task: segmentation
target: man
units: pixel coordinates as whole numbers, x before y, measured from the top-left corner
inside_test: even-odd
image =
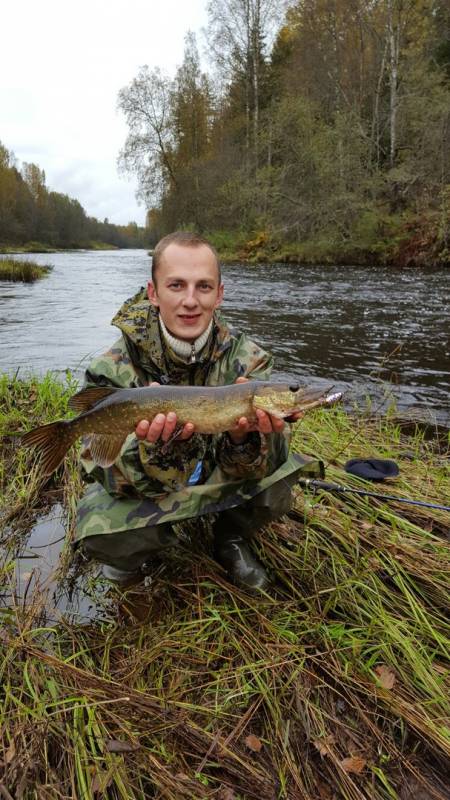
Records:
[[[139,422],[133,435],[129,436],[114,466],[104,469],[91,461],[88,443],[81,457],[87,481],[93,481],[79,505],[76,541],[86,555],[103,563],[105,576],[124,584],[139,579],[151,557],[178,542],[172,523],[210,513],[218,514],[214,526],[214,553],[233,581],[250,589],[266,589],[269,577],[248,546],[250,533],[289,510],[291,499],[290,486],[299,470],[306,468],[305,460],[289,455],[284,422],[258,410],[257,423],[252,425],[243,417],[227,432],[218,436],[200,435],[189,422],[179,432],[174,412]],[[191,233],[177,232],[162,239],[154,250],[151,282],[123,305],[112,321],[123,333],[108,353],[94,360],[86,373],[86,386],[136,387],[151,384],[222,385],[249,379],[268,380],[273,359],[244,335],[230,330],[218,310],[224,296],[217,253],[207,241]]]

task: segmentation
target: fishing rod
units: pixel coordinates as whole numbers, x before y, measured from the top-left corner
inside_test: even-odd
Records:
[[[390,500],[411,505],[447,511],[450,511],[450,506],[446,506],[392,495],[379,493],[363,489],[357,489],[341,485],[328,482],[323,480],[310,478],[302,478],[297,482],[306,488],[320,489],[341,494],[354,494],[384,500]]]

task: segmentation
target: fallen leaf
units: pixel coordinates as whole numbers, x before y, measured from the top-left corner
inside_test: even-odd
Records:
[[[260,739],[256,736],[251,734],[246,737],[245,742],[248,748],[254,752],[260,752],[262,748],[262,743]]]
[[[110,787],[112,782],[112,778],[109,772],[103,771],[97,771],[94,776],[91,783],[91,792],[93,795],[99,793],[104,793],[106,789]]]
[[[331,747],[335,742],[335,739],[333,735],[330,735],[313,741],[314,746],[317,748],[321,756],[326,756],[330,755]]]
[[[13,760],[16,754],[16,749],[14,740],[11,740],[11,741],[5,753],[4,760],[5,758],[5,763],[8,764]]]
[[[344,759],[339,763],[345,772],[350,773],[361,774],[364,769],[366,765],[366,759],[357,756],[353,756]]]
[[[137,751],[140,747],[140,745],[135,743],[112,739],[114,740],[106,740],[105,744],[105,748],[107,752],[114,753],[123,753]]]
[[[393,688],[396,679],[395,674],[392,669],[385,665],[380,665],[375,668],[375,672],[382,687],[389,690]]]

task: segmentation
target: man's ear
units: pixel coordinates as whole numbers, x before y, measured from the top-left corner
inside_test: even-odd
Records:
[[[224,294],[224,285],[222,282],[219,286],[217,299],[215,303],[215,308],[216,308],[222,303]]]
[[[157,293],[156,288],[153,282],[149,281],[147,285],[147,295],[149,300],[151,304],[157,307],[159,306],[159,302],[157,298]]]

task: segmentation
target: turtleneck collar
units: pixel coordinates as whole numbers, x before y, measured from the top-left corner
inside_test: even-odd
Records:
[[[181,340],[173,336],[167,329],[159,313],[159,323],[164,340],[174,353],[180,358],[187,362],[194,363],[196,362],[199,354],[206,344],[210,335],[213,325],[212,318],[206,330],[192,343]]]

